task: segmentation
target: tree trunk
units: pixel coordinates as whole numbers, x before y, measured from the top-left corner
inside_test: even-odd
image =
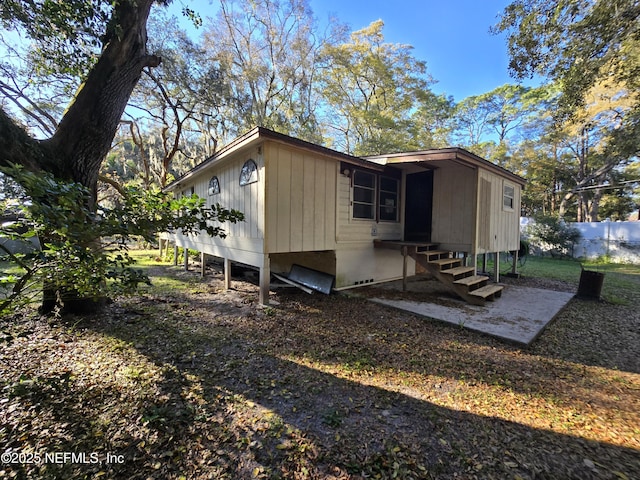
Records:
[[[596,189],[592,200],[590,204],[589,211],[589,222],[598,222],[600,202],[604,193],[603,189],[600,188]]]
[[[146,23],[154,0],[138,0],[137,2],[121,1],[116,4],[100,57],[77,92],[74,99],[67,109],[53,136],[46,140],[39,141],[32,138],[0,108],[0,166],[18,164],[31,171],[43,171],[52,173],[57,179],[76,182],[88,187],[92,195],[86,200],[89,208],[95,211],[97,199],[97,181],[100,167],[110,148],[122,115],[133,90],[141,76],[143,68],[157,66],[161,58],[146,54]],[[42,309],[49,312],[63,300],[65,309],[85,311],[95,309],[95,299],[83,299],[69,291],[61,292],[56,286],[46,285]]]
[[[619,164],[619,160],[613,160],[602,166],[590,174],[583,178],[568,192],[564,195],[559,205],[558,218],[563,219],[566,212],[568,202],[578,193],[592,181],[598,181]]]

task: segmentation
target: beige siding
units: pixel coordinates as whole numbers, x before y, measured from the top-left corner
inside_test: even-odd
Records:
[[[322,156],[274,142],[267,142],[264,147],[267,165],[265,222],[268,233],[266,240],[268,253],[273,253],[330,250],[335,249],[335,222],[337,165],[335,160],[326,158]]]
[[[342,174],[338,174],[337,244],[336,253],[336,288],[344,288],[398,279],[402,277],[402,257],[398,251],[379,249],[373,248],[373,240],[378,239],[397,240],[403,237],[403,224],[399,222],[379,222],[352,218],[352,208],[353,192],[350,178]],[[401,186],[399,212],[403,212],[404,207],[402,181]],[[413,273],[413,261],[411,261],[410,273]]]
[[[209,206],[218,203],[226,208],[239,210],[244,213],[245,221],[234,224],[218,224],[226,231],[226,238],[211,237],[204,232],[186,237],[179,234],[176,239],[179,245],[195,249],[211,255],[225,257],[252,265],[261,265],[264,248],[264,197],[265,171],[263,157],[256,148],[249,151],[240,152],[211,167],[187,184],[181,186],[180,191],[189,194],[192,186],[198,196],[204,198]],[[247,159],[254,159],[258,168],[258,181],[245,186],[239,186],[240,171]],[[209,196],[208,191],[209,180],[215,175],[219,178],[221,194]]]
[[[481,171],[480,178],[478,248],[478,253],[517,250],[519,246],[519,221],[521,197],[521,186],[491,172]],[[506,208],[503,204],[504,185],[514,188],[513,208]]]
[[[236,209],[244,213],[245,220],[234,225],[229,225],[226,229],[229,237],[253,239],[264,239],[264,222],[263,218],[264,202],[265,171],[263,157],[255,150],[237,155],[218,166],[208,169],[206,173],[198,178],[202,191],[199,195],[207,199],[208,206],[217,203],[227,208]],[[256,162],[258,169],[258,181],[241,187],[239,181],[241,169],[245,162],[251,158]],[[220,180],[221,191],[219,195],[209,196],[207,192],[209,180],[215,174]]]
[[[403,258],[398,250],[374,249],[371,241],[371,245],[357,244],[341,245],[336,252],[336,274],[335,287],[339,289],[396,280],[402,278],[403,266]],[[415,262],[408,258],[408,274],[412,276],[415,272]]]
[[[473,248],[475,231],[476,182],[477,170],[463,166],[452,164],[434,171],[433,207],[432,212],[432,242],[440,244],[444,248],[459,251],[471,252]]]
[[[492,214],[491,210],[492,206],[492,185],[491,181],[485,178],[480,178],[480,189],[478,197],[478,250],[483,251],[492,251],[492,233],[491,222]]]

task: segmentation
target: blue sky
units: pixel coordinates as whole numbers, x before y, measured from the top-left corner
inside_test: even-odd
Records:
[[[320,21],[325,21],[330,12],[357,31],[376,20],[381,19],[385,22],[385,41],[408,44],[414,46],[414,57],[427,62],[428,71],[438,83],[433,86],[434,92],[452,95],[457,102],[468,96],[482,94],[506,83],[516,83],[509,75],[505,36],[495,36],[489,33],[489,28],[497,22],[497,17],[511,1],[504,0],[311,0],[311,6]]]

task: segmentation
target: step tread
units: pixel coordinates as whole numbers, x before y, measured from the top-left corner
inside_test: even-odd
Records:
[[[474,267],[459,266],[447,270],[443,270],[441,273],[445,274],[449,274],[455,276],[459,275],[463,275],[475,271]]]
[[[448,258],[444,259],[432,260],[427,263],[439,265],[444,265],[456,263],[461,263],[461,259],[453,258]]]
[[[471,286],[484,282],[488,281],[488,277],[480,275],[473,275],[471,276],[465,277],[458,280],[456,280],[452,283],[463,285]]]
[[[417,243],[415,245],[418,250],[418,254],[424,251],[431,251],[432,248],[437,248],[439,244],[431,243]],[[425,249],[427,250],[422,250]]]
[[[418,251],[417,254],[422,255],[428,256],[435,255],[449,254],[452,252],[445,250],[427,250],[425,251]]]
[[[468,293],[471,295],[483,298],[486,298],[502,291],[504,287],[499,285],[486,285]]]

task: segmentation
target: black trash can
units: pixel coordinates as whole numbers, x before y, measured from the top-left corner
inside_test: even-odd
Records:
[[[592,299],[599,300],[601,297],[601,293],[605,274],[601,272],[593,271],[582,269],[578,288],[577,297],[587,299]]]

